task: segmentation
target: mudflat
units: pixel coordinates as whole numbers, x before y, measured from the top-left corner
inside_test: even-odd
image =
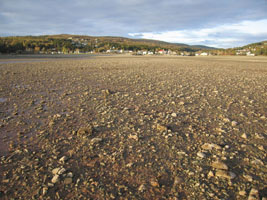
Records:
[[[3,59],[0,68],[0,199],[180,199],[262,199],[267,198],[266,138],[267,122],[267,57],[203,57],[117,56],[103,57],[102,56],[79,59],[57,59],[27,60],[13,62]]]

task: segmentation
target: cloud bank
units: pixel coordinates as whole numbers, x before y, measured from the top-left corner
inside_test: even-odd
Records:
[[[181,1],[175,0],[102,0],[95,1],[79,0],[74,1],[68,0],[48,0],[44,1],[40,0],[0,0],[0,35],[4,36],[11,35],[29,35],[60,34],[62,33],[104,36],[104,35],[142,38],[147,37],[166,41],[193,44],[210,44],[214,46],[227,47],[227,44],[243,44],[243,41],[251,42],[266,39],[266,29],[260,29],[259,26],[266,26],[267,14],[267,0],[234,0],[215,1],[213,0],[185,0]],[[252,34],[252,28],[256,33]]]

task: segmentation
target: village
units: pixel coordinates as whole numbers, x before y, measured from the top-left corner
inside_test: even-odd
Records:
[[[0,43],[0,54],[38,54],[114,54],[123,54],[128,55],[149,56],[153,55],[172,56],[215,56],[219,55],[246,56],[267,55],[267,43],[263,42],[259,44],[254,44],[243,47],[224,49],[206,48],[182,45],[178,46],[170,44],[146,43],[142,41],[131,41],[126,38],[103,38],[75,36],[77,37],[59,38],[41,38],[38,40],[35,38],[17,39],[19,38],[3,39]]]

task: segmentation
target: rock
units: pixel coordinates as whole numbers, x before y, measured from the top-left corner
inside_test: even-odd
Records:
[[[150,182],[151,186],[155,187],[159,187],[158,181],[154,179],[150,180]]]
[[[247,181],[252,182],[253,180],[252,176],[248,175],[243,175],[243,176]]]
[[[54,176],[51,181],[53,183],[57,183],[59,180],[59,175],[57,174],[55,175]]]
[[[239,191],[239,195],[242,196],[246,196],[246,191]]]
[[[103,95],[105,98],[111,94],[111,91],[108,89],[103,90],[101,91]]]
[[[98,143],[102,141],[102,138],[96,138],[98,137],[94,138],[91,140],[92,145],[93,144]]]
[[[68,178],[73,178],[73,173],[71,172],[70,171],[67,175]]]
[[[61,163],[66,163],[64,162],[68,159],[66,158],[68,157],[64,156],[60,158],[59,161]]]
[[[227,118],[225,118],[222,120],[226,123],[230,122],[231,121]]]
[[[257,190],[253,188],[252,188],[249,194],[248,200],[259,200],[259,195],[258,190]]]
[[[177,114],[176,113],[172,113],[171,116],[173,117],[177,117]]]
[[[184,105],[185,104],[182,100],[180,103],[179,101],[179,105]]]
[[[173,186],[176,186],[184,182],[182,177],[180,177],[176,176],[174,180]]]
[[[144,184],[141,184],[138,189],[138,191],[142,192],[146,190],[144,189],[146,189]]]
[[[236,121],[232,121],[231,124],[232,126],[236,126],[238,123]]]
[[[213,162],[211,166],[214,168],[218,169],[227,170],[228,170],[228,166],[224,163],[220,161],[217,161]]]
[[[64,184],[71,184],[72,182],[72,178],[68,177],[64,179]]]
[[[247,135],[244,133],[240,136],[244,139],[247,139]]]
[[[93,127],[89,125],[90,126],[80,128],[77,132],[77,135],[80,136],[91,136],[93,133]]]
[[[127,137],[130,139],[138,140],[138,136],[136,135],[131,134]]]
[[[42,194],[45,195],[47,194],[48,188],[46,187],[45,186],[42,190]]]
[[[57,173],[59,175],[61,175],[65,173],[66,171],[66,169],[65,168],[61,168]]]
[[[161,132],[166,132],[168,130],[166,126],[159,124],[157,124],[156,129]]]
[[[232,172],[228,172],[224,170],[219,170],[217,171],[216,172],[216,176],[218,177],[222,177],[228,179],[233,179],[237,176]]]
[[[264,165],[264,164],[261,160],[257,159],[256,159],[251,162],[251,163],[255,165]]]
[[[207,176],[209,177],[207,178],[214,177],[214,173],[211,171],[210,170]]]
[[[219,145],[211,143],[206,143],[202,145],[201,148],[205,150],[212,150],[214,147],[216,150],[220,150],[221,148]]]
[[[201,158],[205,158],[206,155],[202,152],[198,152],[197,155],[197,156]]]
[[[61,168],[56,168],[52,170],[53,175],[56,175]]]

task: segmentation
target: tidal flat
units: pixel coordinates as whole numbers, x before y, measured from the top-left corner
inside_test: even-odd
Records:
[[[267,169],[266,165],[267,109],[267,57],[215,57],[141,56],[93,56],[82,59],[69,59],[36,58],[33,62],[23,59],[23,62],[0,59],[0,199],[178,199],[257,199],[262,200],[267,198]]]

